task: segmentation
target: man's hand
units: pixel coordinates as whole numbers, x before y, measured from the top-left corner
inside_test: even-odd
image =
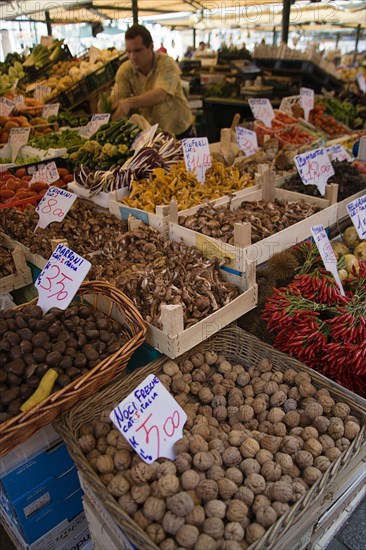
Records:
[[[112,120],[117,120],[124,117],[128,117],[131,107],[124,99],[123,99],[118,102],[117,109],[113,112],[112,116]]]

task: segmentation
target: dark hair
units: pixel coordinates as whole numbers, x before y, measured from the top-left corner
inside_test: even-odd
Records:
[[[128,28],[125,34],[125,40],[128,40],[133,39],[139,36],[143,37],[142,38],[143,43],[145,47],[149,47],[153,42],[152,36],[151,35],[147,28],[143,26],[138,24],[135,24]]]

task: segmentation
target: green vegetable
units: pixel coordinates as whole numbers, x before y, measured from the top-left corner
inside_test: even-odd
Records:
[[[42,136],[37,136],[29,138],[29,144],[34,147],[44,150],[51,148],[57,149],[58,148],[69,148],[79,146],[85,142],[85,139],[78,135],[77,131],[68,129],[66,129],[60,133],[53,133]]]

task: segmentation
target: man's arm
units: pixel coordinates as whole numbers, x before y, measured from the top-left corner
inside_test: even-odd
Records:
[[[119,100],[115,110],[113,114],[113,119],[117,119],[128,115],[131,110],[136,110],[145,107],[149,107],[163,103],[167,95],[168,95],[166,91],[161,88],[154,88],[154,89],[143,93],[139,95],[125,98]]]

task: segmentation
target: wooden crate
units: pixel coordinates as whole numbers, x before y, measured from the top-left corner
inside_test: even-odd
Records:
[[[48,260],[38,254],[34,254],[30,252],[30,250],[21,243],[15,240],[4,233],[0,232],[0,237],[5,247],[11,250],[13,250],[18,247],[20,249],[24,252],[26,260],[30,262],[37,267],[43,269],[46,264]]]
[[[32,283],[32,274],[30,269],[26,263],[26,258],[24,250],[18,245],[14,247],[12,251],[12,255],[14,262],[16,271],[13,273],[0,279],[0,293],[4,293],[12,291],[23,287],[27,285]]]

